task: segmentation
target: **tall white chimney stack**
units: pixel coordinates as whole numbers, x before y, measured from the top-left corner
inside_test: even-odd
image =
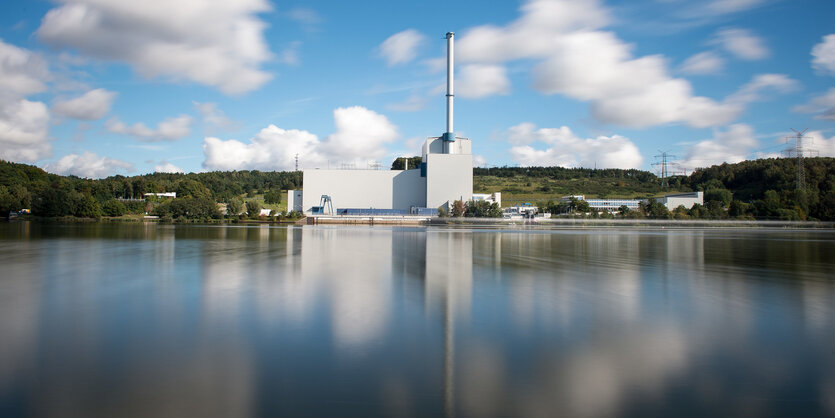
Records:
[[[446,131],[443,136],[443,140],[451,142],[455,140],[453,122],[453,101],[454,97],[453,88],[453,81],[454,51],[453,49],[454,33],[449,31],[446,35],[447,43],[447,91],[446,95],[447,103],[447,108]]]

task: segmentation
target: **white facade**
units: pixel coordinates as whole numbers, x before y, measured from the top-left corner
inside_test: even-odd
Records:
[[[426,166],[426,207],[435,208],[449,204],[453,201],[458,200],[466,201],[472,198],[473,181],[472,174],[472,154],[429,154],[425,156]]]
[[[420,176],[420,169],[408,170],[329,170],[316,169],[303,171],[304,192],[302,196],[302,208],[304,212],[310,212],[314,206],[319,206],[323,195],[330,196],[334,209],[364,208],[408,210],[412,207],[425,207],[425,179]]]
[[[686,193],[667,195],[656,200],[666,206],[668,210],[674,210],[679,206],[683,206],[688,209],[692,208],[693,205],[697,203],[703,206],[703,192],[700,191],[696,192]]]

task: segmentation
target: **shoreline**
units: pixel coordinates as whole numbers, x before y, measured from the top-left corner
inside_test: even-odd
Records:
[[[536,219],[470,218],[403,216],[311,216],[298,219],[276,220],[232,220],[228,219],[175,221],[156,219],[126,218],[82,218],[66,217],[52,218],[24,217],[2,221],[9,222],[60,223],[68,224],[85,223],[187,225],[269,225],[284,226],[347,225],[382,226],[433,226],[496,227],[512,229],[521,228],[620,228],[628,227],[641,228],[732,228],[736,229],[755,228],[808,229],[835,230],[835,222],[821,221],[737,220],[678,220],[656,219],[592,219],[576,218]]]

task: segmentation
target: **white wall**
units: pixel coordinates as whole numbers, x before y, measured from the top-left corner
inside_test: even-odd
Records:
[[[465,201],[472,198],[473,182],[472,154],[427,154],[426,201],[426,207],[436,208],[450,201],[461,199]]]
[[[669,195],[658,200],[666,206],[671,211],[675,209],[679,206],[683,206],[689,210],[696,203],[703,205],[703,192],[695,192],[691,193],[676,195]]]
[[[331,197],[334,209],[345,208],[408,209],[412,206],[425,207],[425,179],[420,177],[420,169],[404,170],[303,170],[303,211],[308,212],[314,206],[318,206],[322,195],[327,195]]]

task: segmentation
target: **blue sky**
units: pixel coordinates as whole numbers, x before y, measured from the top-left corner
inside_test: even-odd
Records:
[[[222,1],[105,0],[11,1],[0,3],[0,159],[37,164],[52,172],[98,178],[115,174],[243,169],[292,170],[296,153],[301,168],[352,166],[366,167],[376,160],[386,168],[397,155],[418,155],[424,138],[441,134],[445,127],[445,32],[456,32],[455,132],[472,140],[476,166],[545,165],[655,169],[656,155],[667,151],[676,163],[671,171],[684,172],[712,164],[781,155],[791,128],[808,130],[804,145],[821,156],[835,156],[835,5],[832,1],[738,0],[661,0],[615,1],[549,0],[493,2],[461,1],[450,2],[318,1],[295,3],[260,0]]]

